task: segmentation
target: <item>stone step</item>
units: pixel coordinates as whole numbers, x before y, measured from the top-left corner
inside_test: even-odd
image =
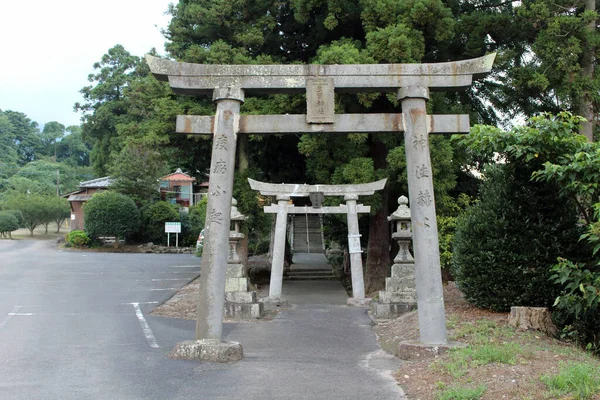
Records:
[[[285,280],[295,281],[310,280],[336,280],[340,279],[333,275],[319,275],[317,276],[307,275],[305,276],[291,276],[285,277]]]
[[[332,274],[332,270],[328,270],[308,271],[290,271],[288,272],[288,276],[309,276],[313,275],[315,276],[322,275],[326,276]]]

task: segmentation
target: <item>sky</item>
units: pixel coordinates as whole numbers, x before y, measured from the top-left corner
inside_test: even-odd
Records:
[[[66,126],[80,124],[81,114],[73,112],[74,103],[83,100],[78,90],[90,84],[87,79],[88,75],[94,72],[93,66],[113,45],[122,44],[131,55],[142,56],[154,47],[160,54],[164,54],[164,38],[159,31],[167,26],[170,19],[165,13],[170,2],[176,4],[177,0],[108,0],[98,1],[74,0],[4,0],[0,6],[0,103],[0,109],[16,111],[24,113],[43,128],[44,123],[56,121]]]

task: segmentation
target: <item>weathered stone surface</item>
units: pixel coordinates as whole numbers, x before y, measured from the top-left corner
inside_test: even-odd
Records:
[[[255,134],[293,134],[336,133],[345,134],[358,132],[365,133],[387,133],[391,132],[400,133],[404,131],[401,113],[392,114],[336,114],[334,118],[335,122],[331,124],[308,124],[305,115],[241,115],[239,125],[240,133]],[[469,115],[458,114],[456,115],[427,115],[429,133],[468,133],[470,129]],[[213,135],[214,117],[207,116],[177,115],[176,131],[179,133],[205,135]]]
[[[467,347],[466,344],[458,342],[449,342],[441,344],[424,344],[418,341],[404,341],[399,344],[397,349],[396,356],[403,360],[421,360],[435,358],[452,348],[463,347]]]
[[[225,292],[226,302],[241,303],[253,303],[257,301],[257,296],[256,292],[251,291],[247,292]]]
[[[240,278],[244,277],[244,266],[241,264],[228,264],[227,266],[226,277],[229,278]]]
[[[401,292],[410,290],[414,290],[415,286],[414,279],[414,275],[412,280],[403,280],[395,278],[386,278],[386,292]]]
[[[280,298],[273,298],[268,297],[264,298],[260,298],[258,301],[264,305],[264,311],[275,311],[289,306],[289,304],[287,300]]]
[[[307,106],[306,123],[335,123],[334,108],[334,91],[333,78],[319,77],[306,78],[306,96]]]
[[[172,358],[202,361],[223,362],[240,361],[243,357],[243,349],[241,344],[237,342],[231,342],[223,341],[219,342],[212,340],[192,340],[180,342],[174,348],[168,356]]]
[[[366,64],[344,65],[218,65],[181,63],[146,55],[146,60],[154,76],[159,80],[168,81],[174,92],[193,95],[206,93],[210,94],[214,88],[236,85],[250,93],[268,91],[272,93],[299,93],[306,89],[306,77],[331,77],[337,92],[375,91],[384,92],[393,92],[400,87],[413,86],[428,87],[433,90],[441,90],[467,88],[472,84],[472,79],[488,75],[495,57],[495,53],[478,58],[454,62],[426,64]]]
[[[354,194],[359,196],[364,195],[372,195],[377,191],[383,189],[388,179],[362,184],[350,184],[330,185],[316,184],[318,185],[298,184],[277,184],[262,182],[248,178],[248,182],[253,190],[259,191],[262,195],[269,196],[286,195],[290,197],[309,197],[310,193],[321,192],[326,196],[342,196],[350,194]]]
[[[412,287],[408,287],[402,290],[394,291],[379,291],[379,303],[393,303],[412,304],[416,304],[416,290]]]
[[[307,206],[300,206],[288,205],[287,210],[288,214],[348,214],[348,209],[347,205],[331,206],[324,206],[319,208],[315,208]],[[356,207],[357,213],[369,213],[371,209],[370,206],[365,206],[359,203]],[[263,210],[266,213],[277,213],[277,205],[273,204],[269,206],[264,206]]]
[[[225,287],[225,291],[228,292],[244,292],[248,291],[248,278],[226,278]]]
[[[225,306],[225,318],[232,319],[240,320],[249,319],[257,319],[261,318],[262,312],[264,307],[263,303],[255,302],[257,303],[238,303],[230,302],[226,301]]]
[[[429,142],[426,105],[429,93],[427,86],[412,86],[401,88],[398,92],[398,98],[401,102],[403,112],[405,131],[404,136],[408,183],[411,211],[411,221],[415,266],[415,279],[417,294],[420,340],[424,343],[443,343],[447,342],[447,336],[439,251],[439,245]]]
[[[388,304],[381,302],[373,302],[371,305],[371,310],[376,320],[383,319],[390,319],[395,318],[403,314],[407,313],[416,309],[416,303],[410,303],[402,304],[398,303]]]
[[[347,299],[347,305],[350,306],[359,307],[363,307],[367,308],[370,306],[372,299],[370,298],[357,298],[353,297]]]
[[[399,279],[410,280],[414,280],[415,268],[414,264],[393,264],[391,270],[391,277]]]

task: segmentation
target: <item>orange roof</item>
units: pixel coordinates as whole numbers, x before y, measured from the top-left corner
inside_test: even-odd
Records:
[[[174,172],[159,179],[162,181],[183,181],[192,182],[196,181],[196,178],[192,177],[189,175],[185,173],[179,168]]]

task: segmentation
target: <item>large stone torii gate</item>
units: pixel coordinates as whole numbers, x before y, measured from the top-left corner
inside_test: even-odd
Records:
[[[469,115],[426,115],[426,104],[430,91],[467,89],[474,79],[482,78],[490,72],[495,53],[479,58],[454,62],[427,64],[311,65],[207,65],[175,62],[146,55],[146,59],[152,72],[157,79],[168,82],[175,93],[192,95],[211,94],[216,106],[215,116],[177,116],[177,132],[213,135],[206,229],[208,233],[202,260],[195,341],[180,342],[174,351],[180,357],[217,361],[230,361],[242,358],[242,344],[222,341],[222,328],[231,201],[235,161],[237,133],[253,134],[280,133],[347,133],[404,132],[413,236],[420,343],[426,345],[446,345],[447,338],[439,256],[438,237],[428,137],[429,133],[466,133],[469,129]],[[307,115],[240,116],[240,110],[245,94],[272,93],[307,93]],[[402,108],[402,114],[334,114],[334,92],[396,92]]]
[[[357,203],[359,196],[372,195],[377,191],[383,189],[388,179],[362,184],[319,185],[293,184],[276,184],[257,181],[247,178],[251,188],[258,191],[263,195],[276,197],[278,204],[264,207],[264,213],[277,213],[269,293],[269,301],[277,304],[281,300],[287,219],[288,213],[322,214],[333,213],[339,214],[343,213],[347,214],[348,238],[348,248],[350,257],[353,297],[348,300],[348,305],[366,305],[364,284],[360,237],[358,219],[358,213],[370,213],[370,207]],[[315,207],[299,207],[287,204],[291,197],[313,197],[313,195],[328,196],[343,196],[347,204],[334,207],[328,206],[323,207],[319,204]]]

